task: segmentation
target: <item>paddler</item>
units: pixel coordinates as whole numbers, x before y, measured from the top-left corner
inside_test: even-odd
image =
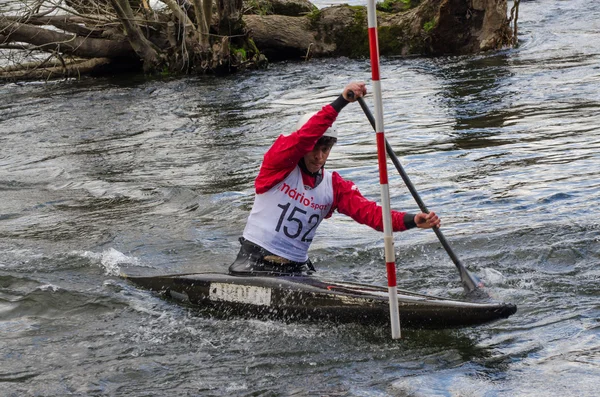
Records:
[[[235,262],[228,268],[231,275],[298,275],[309,274],[315,270],[308,257],[308,250],[321,220],[331,217],[334,210],[349,216],[356,221],[379,231],[383,230],[382,208],[378,204],[363,197],[354,183],[344,179],[336,172],[329,172],[324,167],[333,145],[337,142],[337,133],[333,125],[339,113],[346,105],[367,94],[365,82],[352,82],[345,87],[341,95],[330,104],[325,106],[317,113],[304,115],[298,122],[296,131],[288,135],[280,135],[266,153],[255,183],[255,201],[240,241],[242,245]],[[403,231],[416,227],[424,229],[440,226],[440,220],[434,212],[412,214],[404,212],[391,211],[393,231]]]

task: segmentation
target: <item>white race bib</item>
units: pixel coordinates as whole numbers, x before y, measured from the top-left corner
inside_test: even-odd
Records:
[[[304,186],[300,169],[297,165],[294,170],[281,182],[263,194],[257,194],[243,234],[244,238],[264,248],[272,253],[296,262],[303,262],[309,259],[307,252],[319,224],[329,212],[333,203],[333,191],[331,174],[324,170],[323,180],[316,188],[312,189]]]

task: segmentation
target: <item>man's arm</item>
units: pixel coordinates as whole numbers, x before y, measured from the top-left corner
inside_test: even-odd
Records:
[[[361,194],[356,186],[353,182],[344,180],[337,172],[332,172],[332,180],[334,192],[334,207],[341,213],[347,215],[359,223],[369,226],[374,229],[379,231],[383,231],[382,207],[376,203],[367,199]],[[414,214],[396,211],[392,211],[392,221],[393,231],[403,231],[412,228],[416,226]]]
[[[337,117],[338,113],[332,105],[326,105],[298,130],[287,136],[280,135],[265,154],[260,170],[255,182],[256,193],[260,194],[267,191],[285,178],[296,166],[302,157],[307,153],[311,151],[318,140],[333,123]]]
[[[280,135],[265,155],[255,183],[256,194],[260,194],[267,191],[285,178],[294,168],[305,154],[312,150],[318,140],[333,123],[342,109],[350,102],[354,102],[358,98],[367,94],[365,82],[352,82],[345,87],[341,95],[329,105],[325,106],[297,131],[288,136]],[[351,90],[354,94],[351,98],[348,94]]]

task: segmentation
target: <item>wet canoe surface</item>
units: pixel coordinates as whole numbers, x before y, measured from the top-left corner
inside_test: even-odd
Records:
[[[275,319],[286,321],[330,321],[338,323],[389,324],[389,305],[387,287],[325,280],[310,276],[294,277],[244,277],[213,273],[195,273],[158,276],[123,276],[137,286],[161,293],[166,297],[197,307],[203,312],[212,316],[225,318],[240,317]],[[488,302],[467,302],[399,290],[398,296],[401,326],[408,328],[429,328],[438,329],[474,326],[509,317],[517,311],[517,307],[511,303]]]

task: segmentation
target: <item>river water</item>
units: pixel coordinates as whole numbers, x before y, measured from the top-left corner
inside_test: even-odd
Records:
[[[206,77],[151,81],[136,78],[0,85],[0,395],[11,396],[153,396],[174,395],[221,396],[595,396],[600,382],[600,209],[600,2],[541,0],[520,3],[520,47],[496,53],[464,57],[383,59],[381,67],[387,137],[427,205],[442,217],[444,234],[468,268],[482,279],[495,299],[517,304],[520,310],[511,318],[476,328],[436,331],[403,331],[403,338],[392,342],[388,328],[346,325],[209,318],[138,289],[118,277],[120,271],[147,274],[224,271],[237,252],[238,240],[253,200],[253,180],[264,152],[279,133],[291,131],[299,115],[333,101],[348,81],[371,79],[367,60],[331,59],[271,65],[269,69],[221,78]],[[385,285],[382,235],[337,214],[321,226],[310,253],[322,277]],[[457,298],[463,297],[457,271],[431,231],[413,230],[395,236],[399,288]],[[337,123],[340,139],[327,165],[355,182],[365,196],[378,201],[379,193],[374,136],[358,104],[352,104],[341,113]],[[390,191],[393,208],[415,212],[418,208],[390,165]]]

